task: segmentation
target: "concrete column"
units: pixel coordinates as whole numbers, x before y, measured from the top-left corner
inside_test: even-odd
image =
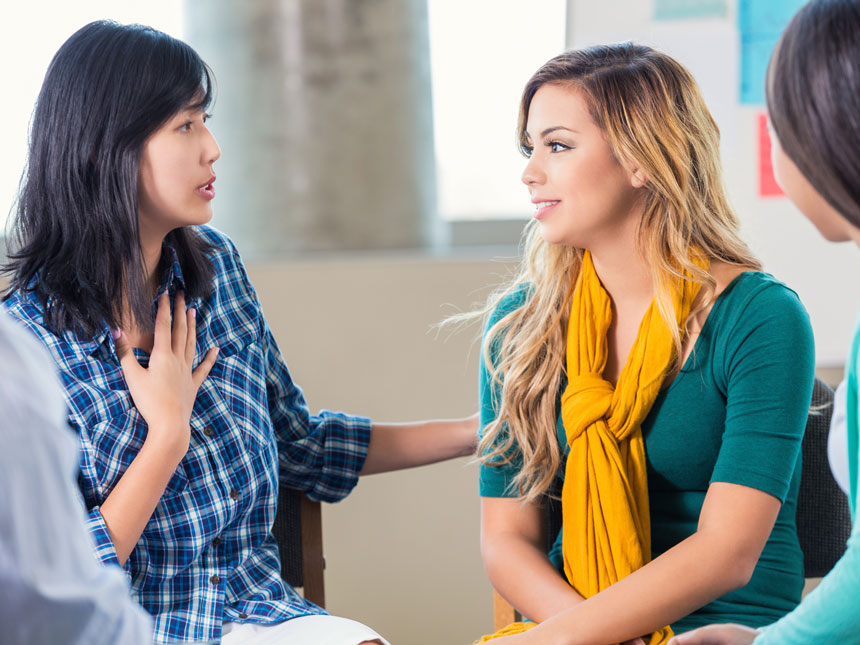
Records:
[[[184,0],[186,38],[215,72],[218,90],[211,127],[222,148],[222,159],[216,163],[215,225],[231,235],[247,258],[262,259],[307,251],[428,247],[438,242],[441,225],[437,223],[428,26],[426,0]]]

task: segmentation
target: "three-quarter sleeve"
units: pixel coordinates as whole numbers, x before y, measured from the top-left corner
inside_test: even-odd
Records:
[[[726,334],[727,343],[716,349],[715,369],[721,370],[718,379],[723,381],[726,393],[726,410],[725,427],[711,481],[738,484],[761,490],[785,502],[799,456],[809,409],[814,378],[814,344],[808,315],[796,295],[776,282],[764,282],[750,293],[744,305],[736,310],[730,333]]]

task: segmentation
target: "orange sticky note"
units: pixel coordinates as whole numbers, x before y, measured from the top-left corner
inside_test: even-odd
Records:
[[[767,126],[767,117],[766,113],[762,112],[757,115],[759,170],[759,196],[763,197],[784,196],[784,193],[777,183],[774,176],[771,160],[771,142]]]

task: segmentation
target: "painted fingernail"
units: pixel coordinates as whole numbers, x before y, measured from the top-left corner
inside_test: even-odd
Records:
[[[121,335],[121,331],[118,329],[111,329],[111,335],[114,340],[118,339]]]
[[[191,308],[190,311],[192,318],[196,318],[196,310],[195,308]]]

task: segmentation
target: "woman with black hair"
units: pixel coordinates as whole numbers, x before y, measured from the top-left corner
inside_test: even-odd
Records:
[[[835,242],[851,241],[860,246],[860,3],[856,0],[812,0],[792,19],[771,57],[767,81],[767,100],[773,145],[772,152],[774,172],[786,194],[827,240]],[[677,636],[669,645],[809,645],[832,644],[847,645],[860,643],[860,523],[857,518],[860,477],[860,409],[858,393],[858,371],[860,367],[860,324],[857,326],[846,366],[844,409],[835,411],[830,432],[829,454],[834,475],[848,496],[854,524],[846,552],[833,569],[793,612],[760,631],[738,625],[711,625]]]
[[[385,640],[362,624],[329,616],[281,581],[277,547],[271,533],[279,481],[323,501],[337,501],[349,493],[360,475],[424,464],[473,452],[477,427],[476,418],[394,425],[371,424],[369,419],[327,411],[311,416],[300,389],[293,383],[235,247],[227,237],[208,226],[219,149],[206,124],[212,89],[211,71],[188,45],[150,28],[95,21],[71,36],[55,55],[44,80],[32,121],[28,166],[18,202],[5,305],[49,350],[60,370],[71,422],[81,441],[80,482],[99,559],[126,568],[135,598],[154,616],[156,641],[253,642],[259,632],[269,642],[358,644]]]

